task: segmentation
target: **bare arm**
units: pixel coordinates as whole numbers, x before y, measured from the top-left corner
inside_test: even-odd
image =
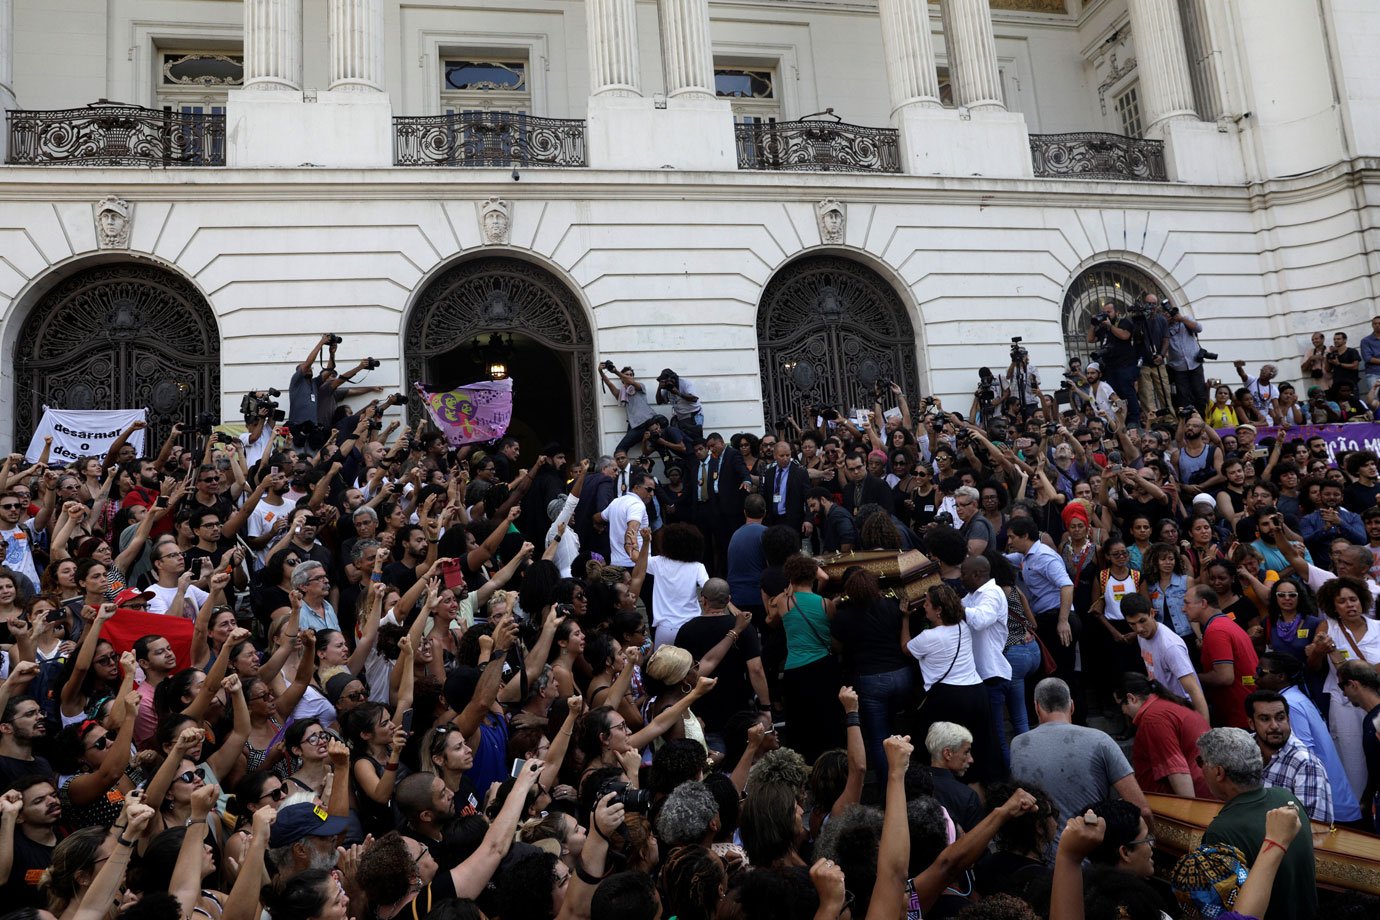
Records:
[[[244,855],[244,860],[234,885],[222,909],[221,920],[260,920],[260,894],[265,868],[264,859],[267,849],[272,824],[276,817],[276,810],[272,808],[260,808],[254,812],[251,838]]]
[[[460,897],[475,898],[484,890],[503,857],[510,849],[521,813],[526,804],[528,792],[536,782],[543,765],[541,760],[531,759],[526,762],[502,808],[489,829],[479,847],[470,857],[451,870],[453,884]]]
[[[885,802],[884,819],[877,861],[877,872],[866,920],[902,920],[906,915],[905,905],[900,895],[904,889],[910,858],[910,838],[904,780],[913,749],[908,736],[892,736],[883,742],[887,758],[889,775]]]
[[[863,783],[867,768],[865,747],[861,728],[857,718],[848,719],[846,730],[847,745],[848,773],[844,789],[833,804],[830,813],[833,817],[838,817],[849,807],[860,802]],[[842,687],[838,695],[847,719],[849,715],[856,716],[859,710],[858,694],[852,687]]]
[[[226,692],[233,711],[233,719],[232,728],[217,751],[206,759],[217,777],[231,776],[243,751],[244,745],[252,729],[251,720],[240,679],[237,674],[232,674],[221,681],[221,686]]]
[[[713,678],[701,677],[694,689],[657,715],[650,723],[629,738],[629,747],[638,750],[680,723],[685,713],[696,700],[709,692],[717,681]]]

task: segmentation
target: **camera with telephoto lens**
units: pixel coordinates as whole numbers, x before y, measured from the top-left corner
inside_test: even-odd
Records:
[[[1022,347],[1020,343],[1024,340],[1019,336],[1013,336],[1011,339],[1010,355],[1013,362],[1017,362],[1023,360],[1028,357],[1028,351]]]
[[[1214,361],[1219,359],[1219,354],[1211,352],[1200,348],[1195,357],[1198,362],[1208,361],[1210,360]]]
[[[1043,430],[1045,437],[1052,437],[1058,433],[1059,424],[1049,423],[1044,426]]]
[[[365,370],[373,370],[378,368],[382,365],[379,360],[372,357],[366,357],[364,364]]]
[[[617,374],[618,370],[612,361],[606,360],[600,363],[601,368],[610,373]]]
[[[1126,306],[1126,312],[1130,315],[1137,318],[1144,317],[1148,310],[1148,305],[1141,301],[1134,301]]]
[[[820,417],[826,421],[836,421],[839,416],[837,410],[829,406],[825,406],[820,408]]]
[[[954,518],[951,512],[945,511],[941,511],[936,514],[934,519],[936,524],[952,527],[954,524]]]
[[[987,383],[983,383],[975,392],[976,397],[980,403],[985,404],[991,403],[995,401],[995,391],[993,387]]]
[[[212,413],[203,411],[199,413],[195,421],[194,430],[200,435],[208,438],[212,436],[214,426],[218,423],[215,417]]]
[[[240,412],[247,425],[251,424],[260,419],[270,419],[275,422],[283,421],[286,413],[279,408],[279,404],[275,399],[281,395],[281,390],[272,388],[261,391],[251,391],[242,398]]]
[[[343,341],[342,337],[333,333],[328,333],[326,337],[325,344],[328,346],[339,346]]]
[[[626,782],[613,780],[604,784],[599,791],[595,801],[600,801],[611,792],[615,794],[609,805],[623,805],[626,811],[637,813],[645,813],[649,811],[652,800],[651,790],[646,790],[633,788]]]
[[[1111,322],[1111,318],[1108,314],[1101,312],[1096,312],[1090,318],[1090,324],[1093,326],[1097,326],[1102,324]]]
[[[232,444],[237,443],[236,439],[230,435],[223,432],[213,432],[211,435],[212,440],[216,443],[223,444]]]

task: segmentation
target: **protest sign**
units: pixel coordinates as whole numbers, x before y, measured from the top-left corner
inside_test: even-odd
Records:
[[[1306,425],[1291,426],[1285,429],[1274,426],[1263,426],[1258,428],[1256,441],[1283,436],[1285,441],[1300,440],[1305,441],[1314,437],[1322,437],[1326,442],[1330,462],[1334,464],[1337,452],[1366,450],[1380,454],[1380,423],[1366,422],[1354,422],[1342,424]],[[1217,428],[1219,435],[1235,435],[1235,428]]]
[[[69,464],[84,456],[96,456],[103,459],[118,436],[133,423],[145,419],[145,409],[95,410],[69,410],[55,409],[45,406],[43,414],[33,434],[25,455],[27,462],[36,462],[43,452],[44,438],[49,435],[53,438],[48,462],[52,467]],[[134,447],[137,456],[145,456],[145,431],[141,429],[132,433],[127,442]]]
[[[442,392],[431,392],[419,383],[415,385],[429,415],[452,447],[493,440],[502,437],[511,421],[513,404],[512,379],[505,378],[497,381],[483,381]]]

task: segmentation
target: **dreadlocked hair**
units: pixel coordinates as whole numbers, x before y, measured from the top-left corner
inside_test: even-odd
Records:
[[[721,862],[704,846],[688,845],[674,849],[664,862],[660,876],[667,913],[683,920],[711,920],[716,914],[721,892],[726,876]]]

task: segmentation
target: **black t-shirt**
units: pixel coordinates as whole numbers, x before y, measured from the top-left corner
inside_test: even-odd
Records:
[[[186,552],[185,559],[186,568],[191,571],[199,577],[200,573],[197,568],[199,559],[207,558],[211,560],[210,565],[214,566],[221,558],[226,551],[235,545],[233,540],[221,540],[217,545],[216,549],[208,552],[195,545]],[[211,573],[209,567],[206,572]]]
[[[753,692],[746,670],[747,662],[761,657],[761,643],[756,628],[748,626],[723,658],[713,675],[717,680],[715,687],[693,705],[694,714],[703,719],[710,732],[721,732],[731,715],[749,708]],[[675,645],[690,652],[695,660],[699,660],[723,639],[736,622],[731,615],[697,616],[683,624],[677,634]]]
[[[39,775],[54,777],[55,773],[49,762],[41,756],[35,756],[33,760],[22,760],[5,756],[0,756],[0,790],[7,789],[18,777],[30,775]]]
[[[385,565],[381,573],[384,583],[396,587],[404,593],[416,583],[417,577],[415,569],[401,561],[394,561]]]
[[[831,624],[832,634],[843,646],[848,672],[852,675],[869,675],[893,672],[911,664],[913,660],[902,652],[898,641],[901,613],[895,600],[882,598],[865,608],[852,604],[840,605]]]
[[[759,583],[761,591],[769,598],[778,596],[789,587],[789,582],[784,575],[781,566],[769,566],[764,569]]]
[[[1127,317],[1120,317],[1109,324],[1105,323],[1099,326],[1098,335],[1103,357],[1102,365],[1121,364],[1134,364],[1137,359],[1136,349],[1131,339],[1124,340],[1112,334],[1111,329],[1113,325],[1129,333],[1133,331],[1133,322]]]
[[[1380,496],[1380,481],[1370,487],[1356,481],[1347,484],[1344,489],[1343,506],[1349,510],[1359,514],[1376,505],[1377,500]]]
[[[51,865],[53,848],[31,840],[17,828],[13,835],[13,861],[10,876],[0,893],[7,912],[26,907],[47,909],[46,899],[40,895],[38,886],[43,872]]]
[[[1359,380],[1360,370],[1341,367],[1342,362],[1350,364],[1360,362],[1360,355],[1357,349],[1348,347],[1339,353],[1338,363],[1332,366],[1333,383],[1334,387],[1338,384],[1351,383],[1354,389]]]

